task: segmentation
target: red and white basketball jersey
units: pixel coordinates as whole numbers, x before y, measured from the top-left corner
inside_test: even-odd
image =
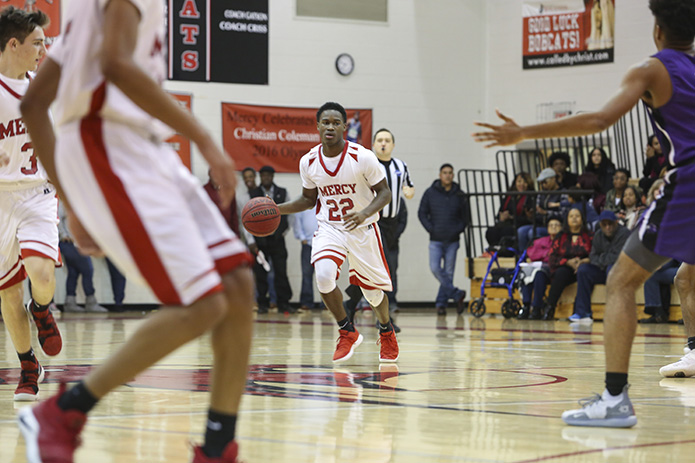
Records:
[[[21,100],[27,89],[30,82],[29,78],[19,80],[0,75],[0,153],[6,153],[9,157],[9,164],[5,166],[0,166],[0,190],[23,188],[31,185],[44,183],[47,179],[47,174],[34,155],[29,136],[21,118],[19,106]]]
[[[384,171],[374,153],[358,144],[346,141],[344,150],[340,155],[332,158],[325,157],[322,153],[322,145],[318,145],[300,159],[300,171],[303,187],[309,189],[318,189],[318,206],[317,219],[320,224],[324,224],[343,229],[343,216],[353,212],[359,212],[365,208],[373,201],[375,194],[371,187],[385,178]],[[363,227],[375,222],[379,219],[379,214],[373,214],[364,221],[359,227]]]
[[[127,97],[114,85],[106,82],[101,70],[99,55],[103,42],[104,9],[109,0],[94,0],[86,2],[76,1],[68,3],[64,34],[51,48],[47,56],[61,66],[62,70],[54,114],[57,127],[80,120],[88,115],[96,115],[104,119],[123,124],[161,140],[169,137],[174,132],[160,121],[150,116]],[[164,2],[160,0],[129,0],[140,12],[137,44],[133,56],[136,63],[157,82],[161,84],[166,76],[165,54],[166,50],[164,14]]]

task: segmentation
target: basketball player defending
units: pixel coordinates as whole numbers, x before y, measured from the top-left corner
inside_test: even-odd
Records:
[[[385,258],[377,223],[379,211],[390,201],[391,195],[384,173],[375,154],[358,144],[344,140],[347,116],[344,108],[340,104],[328,102],[317,111],[317,126],[322,143],[300,158],[300,172],[303,188],[302,195],[295,200],[278,205],[281,214],[290,214],[316,207],[319,226],[313,241],[311,262],[314,266],[317,285],[325,304],[338,322],[339,336],[332,362],[338,363],[348,360],[364,338],[349,321],[343,306],[342,294],[335,284],[342,264],[347,259],[350,267],[349,274],[351,283],[360,286],[365,298],[374,309],[379,322],[380,362],[396,362],[399,354],[397,341],[389,315],[388,300],[383,292],[392,290],[391,280]]]
[[[616,94],[598,111],[584,113],[547,123],[520,127],[510,118],[497,111],[504,124],[476,123],[490,130],[473,134],[476,141],[491,142],[487,146],[511,145],[526,139],[588,135],[607,129],[641,100],[647,105],[656,134],[669,156],[670,169],[665,176],[666,183],[644,214],[639,224],[628,239],[618,260],[608,276],[604,337],[606,360],[605,392],[587,401],[583,408],[564,412],[562,418],[567,424],[579,426],[632,427],[637,420],[627,392],[629,358],[636,328],[635,292],[655,270],[671,258],[684,262],[675,279],[681,300],[687,305],[683,311],[691,311],[695,300],[695,245],[689,233],[695,230],[693,207],[695,203],[695,132],[691,129],[695,113],[695,0],[649,0],[649,6],[655,18],[653,36],[658,52],[632,67],[626,74]]]
[[[166,307],[151,315],[122,347],[67,392],[63,385],[57,395],[34,408],[21,409],[18,416],[30,463],[49,462],[71,463],[88,411],[113,388],[125,383],[185,343],[211,331],[213,362],[210,405],[204,446],[194,448],[193,463],[236,463],[238,448],[234,438],[237,410],[245,386],[252,327],[253,281],[250,256],[242,242],[228,228],[214,203],[175,153],[163,141],[171,132],[164,124],[193,140],[210,166],[210,174],[218,185],[222,204],[228,207],[233,198],[236,179],[233,161],[219,149],[205,129],[160,88],[166,69],[162,53],[165,38],[164,3],[159,0],[97,0],[68,3],[64,35],[53,47],[23,99],[21,109],[36,151],[70,210],[68,219],[78,247],[87,253],[101,249],[130,278],[146,283]],[[47,111],[54,99],[57,133],[55,137]]]
[[[40,60],[45,55],[44,30],[50,19],[39,10],[31,13],[9,6],[0,12],[0,123],[3,129],[0,135],[0,295],[2,315],[21,363],[21,377],[14,395],[15,401],[35,401],[38,397],[38,384],[44,377],[43,369],[37,360],[31,347],[29,323],[23,302],[24,297],[23,282],[28,273],[32,286],[33,300],[30,300],[26,308],[31,314],[38,329],[39,342],[46,355],[55,356],[61,351],[62,341],[57,325],[48,307],[54,295],[55,283],[55,266],[60,264],[58,243],[57,216],[57,200],[55,188],[48,182],[45,170],[37,160],[20,114],[20,101],[30,82],[29,71],[35,71]]]

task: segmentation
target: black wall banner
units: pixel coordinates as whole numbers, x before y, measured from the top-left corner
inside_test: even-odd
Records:
[[[174,80],[222,82],[227,83],[268,84],[268,35],[269,31],[268,0],[169,0],[169,79]]]
[[[169,80],[204,81],[208,80],[206,76],[208,58],[206,49],[207,25],[207,0],[169,0],[168,14],[169,18]]]

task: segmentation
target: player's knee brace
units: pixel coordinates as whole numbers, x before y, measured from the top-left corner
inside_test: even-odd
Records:
[[[376,289],[368,290],[370,289],[361,288],[363,294],[368,303],[373,307],[376,307],[383,301],[384,293],[382,290]]]
[[[317,287],[320,293],[326,294],[332,292],[336,287],[337,272],[338,270],[337,264],[331,259],[319,259],[314,264],[314,268]]]

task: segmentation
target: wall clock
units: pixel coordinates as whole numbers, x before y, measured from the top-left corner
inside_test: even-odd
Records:
[[[352,73],[354,69],[355,65],[354,60],[352,56],[346,53],[341,53],[336,59],[335,65],[337,70],[341,75],[346,76]]]

